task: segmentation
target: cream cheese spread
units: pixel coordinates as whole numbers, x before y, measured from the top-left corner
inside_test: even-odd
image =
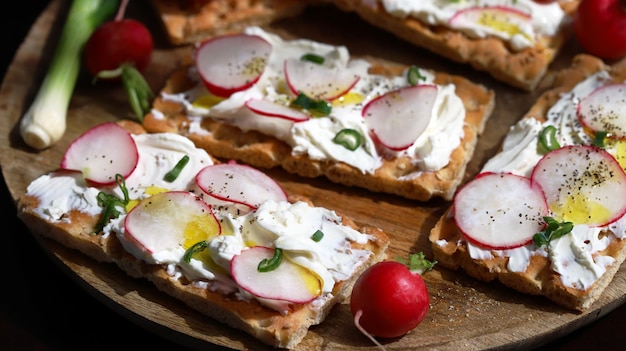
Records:
[[[531,256],[538,255],[549,257],[554,271],[558,273],[562,282],[566,286],[582,290],[589,288],[606,271],[606,267],[615,261],[611,256],[601,254],[602,250],[606,249],[612,240],[626,238],[626,215],[607,226],[595,227],[584,224],[575,224],[572,232],[550,242],[549,247],[538,247],[532,244],[509,250],[491,250],[482,248],[466,241],[471,258],[477,259],[489,259],[497,256],[509,258],[507,269],[513,272],[523,272],[527,269]],[[600,71],[577,84],[571,91],[563,93],[555,104],[548,110],[546,123],[532,118],[524,118],[511,127],[503,142],[502,150],[485,164],[482,171],[501,172],[509,172],[528,177],[541,156],[538,150],[538,135],[544,127],[551,125],[557,128],[556,138],[561,146],[588,144],[593,143],[593,137],[586,133],[581,126],[576,114],[578,104],[582,98],[609,82],[611,78],[607,71]],[[624,160],[624,142],[609,142],[605,149],[619,160]],[[626,164],[622,162],[622,167],[626,169]],[[605,235],[609,230],[613,235]],[[442,240],[439,245],[446,245]]]
[[[196,285],[226,294],[232,293],[245,300],[256,299],[265,305],[285,314],[290,307],[288,302],[257,297],[240,288],[229,275],[230,263],[234,256],[254,245],[282,248],[287,258],[312,272],[321,281],[322,293],[317,299],[321,301],[330,297],[335,283],[347,279],[372,253],[368,251],[352,249],[349,242],[364,243],[373,238],[342,224],[340,216],[328,209],[310,206],[306,203],[268,200],[255,210],[242,211],[242,207],[232,206],[214,206],[213,211],[223,231],[208,242],[208,251],[211,259],[193,258],[188,262],[183,259],[186,249],[181,246],[172,247],[156,252],[149,252],[129,236],[124,226],[127,209],[119,208],[121,215],[105,224],[103,238],[116,235],[125,249],[135,257],[148,263],[165,265],[172,278],[184,276]],[[187,191],[198,194],[199,189],[195,182],[195,176],[202,169],[213,164],[212,160],[204,150],[198,148],[187,138],[176,134],[161,133],[132,135],[138,148],[139,162],[135,170],[124,180],[131,201],[145,199],[155,193],[172,190]],[[102,190],[122,198],[120,187],[116,185],[95,188],[85,182],[80,172],[61,171],[41,176],[33,181],[27,188],[27,195],[37,197],[40,203],[35,212],[47,221],[67,221],[69,212],[75,210],[94,216],[101,216],[103,209],[96,198]],[[185,154],[191,158],[174,182],[163,181],[163,177]],[[324,233],[323,240],[315,241],[309,239],[318,229]]]
[[[197,83],[192,89],[178,94],[162,93],[163,100],[174,101],[184,105],[188,116],[193,120],[190,132],[203,133],[199,123],[202,118],[214,118],[234,125],[245,131],[255,130],[275,137],[291,145],[293,154],[304,155],[317,160],[332,160],[346,163],[366,173],[373,173],[381,165],[382,157],[372,139],[361,113],[363,107],[369,101],[387,92],[409,85],[405,74],[391,78],[369,73],[370,62],[359,59],[351,59],[347,48],[343,46],[334,46],[304,39],[288,41],[257,27],[248,27],[244,33],[262,37],[272,45],[272,51],[262,75],[252,87],[235,93],[228,98],[212,106],[197,103],[204,97],[212,95],[204,86],[195,68],[191,68],[188,73],[190,78]],[[332,111],[329,116],[312,118],[298,123],[278,118],[270,118],[254,113],[244,105],[250,98],[261,98],[273,101],[284,101],[295,98],[285,89],[284,72],[285,59],[298,58],[309,53],[323,56],[326,64],[356,72],[360,78],[354,87],[342,98],[333,101]],[[462,101],[455,93],[455,86],[450,84],[439,87],[429,126],[407,150],[389,153],[397,157],[409,157],[421,171],[437,171],[449,163],[451,153],[462,142],[465,108]],[[353,151],[333,142],[333,137],[344,128],[354,129],[360,133],[363,139],[362,146]],[[428,84],[433,82],[434,76],[425,70],[419,70],[425,80],[419,83]],[[152,111],[156,117],[160,115],[158,111]]]
[[[521,50],[525,48],[534,46],[538,36],[551,36],[557,33],[563,24],[571,20],[564,12],[557,2],[546,4],[540,4],[532,0],[463,0],[459,1],[441,0],[380,0],[385,10],[391,15],[400,18],[412,17],[429,25],[438,25],[456,29],[473,38],[484,38],[488,36],[495,36],[509,43],[514,50]],[[497,7],[501,9],[498,14],[490,13],[490,20],[480,26],[477,22],[463,21],[463,25],[456,25],[450,20],[460,11],[480,7]],[[515,12],[517,11],[530,19],[528,20],[514,20],[521,17]]]

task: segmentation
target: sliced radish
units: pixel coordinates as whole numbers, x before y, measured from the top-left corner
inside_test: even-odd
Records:
[[[260,262],[265,259],[269,260],[273,258],[275,250],[267,247],[257,246],[242,251],[239,255],[234,256],[231,262],[231,275],[236,283],[244,289],[254,295],[263,298],[285,301],[295,303],[307,303],[314,299],[321,294],[322,284],[318,277],[307,269],[294,263],[287,258],[283,258],[275,269],[265,272],[259,272],[258,267]]]
[[[109,185],[115,183],[117,173],[126,179],[135,169],[139,158],[138,151],[134,139],[124,128],[112,122],[105,122],[88,130],[72,142],[65,152],[60,165],[60,169],[74,170],[82,172],[85,179],[96,185]]]
[[[542,218],[550,213],[542,191],[540,187],[531,183],[530,179],[510,173],[496,173],[488,172],[481,174],[461,188],[455,197],[453,206],[456,225],[465,236],[469,242],[491,249],[509,249],[519,247],[530,243],[534,235],[546,226]]]
[[[256,209],[260,204],[268,200],[283,201],[287,201],[287,195],[281,186],[275,181],[264,173],[256,169],[246,165],[231,162],[208,166],[201,170],[196,177],[196,182],[202,191],[214,198],[218,200],[230,203],[242,204],[252,209]],[[211,203],[211,198],[205,200]]]
[[[150,253],[157,253],[179,247],[187,249],[196,243],[209,239],[220,234],[221,227],[210,206],[193,194],[188,192],[178,191],[171,191],[157,194],[143,200],[129,212],[125,219],[124,225],[127,233],[144,250]]]
[[[608,137],[620,139],[626,138],[626,84],[610,84],[597,89],[582,99],[578,106],[578,117],[584,126],[596,132],[606,132]]]
[[[466,29],[479,27],[486,32],[492,34],[502,33],[508,36],[520,34],[524,34],[522,28],[527,28],[533,25],[531,23],[532,18],[530,14],[521,11],[515,8],[504,6],[476,6],[462,9],[457,12],[449,19],[448,23],[452,28],[459,29]],[[527,39],[532,40],[532,38]]]
[[[623,216],[626,211],[626,174],[614,157],[605,150],[589,145],[567,146],[550,152],[543,156],[534,169],[531,176],[532,181],[540,185],[543,189],[550,208],[557,216],[573,223],[582,223],[594,226],[601,226],[609,224]]]
[[[208,90],[215,95],[222,97],[228,97],[234,93],[249,88],[258,81],[265,68],[272,50],[271,44],[264,39],[256,35],[232,34],[215,37],[204,42],[195,50],[195,62],[200,76]]]
[[[263,99],[251,99],[245,102],[246,107],[257,114],[270,117],[275,117],[293,121],[296,122],[307,121],[310,117],[309,115],[299,110],[277,103]]]
[[[347,67],[330,67],[325,65],[303,60],[293,58],[285,60],[284,67],[286,81],[291,91],[296,95],[303,93],[313,100],[325,100],[330,101],[340,97],[350,91],[360,79],[358,72]]]
[[[430,122],[433,108],[437,96],[438,88],[434,85],[426,84],[406,87],[389,92],[370,101],[362,110],[362,114],[370,131],[378,141],[388,148],[397,151],[403,150],[411,146],[426,129]]]

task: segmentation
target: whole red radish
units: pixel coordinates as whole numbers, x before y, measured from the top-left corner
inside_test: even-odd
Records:
[[[151,33],[142,23],[136,20],[123,18],[128,0],[122,0],[114,20],[104,23],[95,30],[85,45],[83,53],[83,60],[86,70],[96,79],[102,79],[114,81],[121,81],[127,94],[134,113],[141,121],[151,106],[151,99],[154,95],[151,88],[144,78],[141,73],[150,63],[154,45]]]
[[[374,337],[391,338],[405,335],[422,322],[428,310],[430,301],[427,287],[422,277],[423,273],[433,267],[436,262],[431,262],[425,259],[422,253],[410,255],[410,260],[408,264],[394,261],[386,261],[377,263],[366,270],[356,281],[353,288],[350,302],[351,310],[356,327],[378,345]]]
[[[574,27],[577,39],[583,49],[587,52],[603,59],[612,60],[621,58],[626,56],[626,0],[582,0],[577,9],[574,23]]]

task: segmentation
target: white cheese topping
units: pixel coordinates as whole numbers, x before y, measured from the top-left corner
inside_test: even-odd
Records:
[[[453,27],[470,37],[477,38],[484,38],[488,36],[495,36],[509,43],[514,50],[520,50],[534,45],[538,35],[554,35],[564,23],[570,21],[557,2],[546,4],[540,4],[532,0],[463,0],[459,1],[441,0],[380,0],[388,13],[399,18],[413,17],[429,25],[439,25],[451,27],[450,20],[458,12],[472,7],[505,6],[531,17],[529,21],[512,21],[516,17],[520,17],[504,11],[500,14],[491,18],[490,25],[480,26],[475,23],[466,23],[461,27]],[[513,24],[517,24],[516,29],[509,26]]]
[[[287,41],[274,34],[268,33],[257,27],[246,28],[245,33],[262,37],[272,45],[272,51],[265,69],[258,82],[248,89],[235,93],[214,106],[203,107],[193,102],[210,94],[201,81],[195,68],[189,70],[189,77],[197,83],[192,89],[178,94],[162,94],[163,99],[178,102],[185,106],[187,114],[192,117],[216,118],[232,124],[245,131],[255,130],[275,137],[291,145],[293,154],[306,155],[314,159],[323,160],[329,159],[344,162],[366,173],[373,173],[381,164],[381,157],[371,137],[361,112],[367,102],[385,93],[409,85],[405,74],[393,78],[367,73],[370,65],[366,60],[352,59],[346,47],[329,45],[304,39]],[[291,58],[299,58],[308,52],[323,56],[326,64],[349,69],[361,77],[349,93],[363,98],[354,103],[348,99],[334,105],[329,116],[312,118],[306,121],[295,123],[282,119],[258,115],[244,106],[245,102],[252,98],[262,98],[272,101],[287,101],[294,97],[284,92],[284,60]],[[430,124],[426,130],[409,149],[396,153],[395,156],[409,156],[421,171],[436,171],[447,165],[452,151],[459,145],[462,138],[465,109],[462,101],[455,93],[454,85],[440,86]],[[363,138],[363,146],[351,152],[331,139],[343,128],[358,130]],[[428,72],[420,70],[425,79],[422,83],[433,83],[434,76]],[[191,132],[199,132],[197,123]]]

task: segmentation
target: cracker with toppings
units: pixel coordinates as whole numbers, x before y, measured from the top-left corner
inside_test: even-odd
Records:
[[[160,290],[180,300],[199,312],[220,322],[248,333],[265,344],[293,350],[302,340],[311,326],[321,323],[335,305],[347,299],[356,278],[368,267],[385,258],[390,239],[382,230],[367,226],[359,226],[350,219],[329,209],[318,207],[301,197],[289,197],[278,183],[259,171],[243,164],[216,162],[205,150],[197,148],[189,139],[174,133],[146,133],[134,123],[119,124],[106,122],[87,131],[69,146],[58,170],[34,179],[18,202],[18,216],[33,233],[55,240],[100,262],[114,263],[132,277],[150,280]],[[96,154],[100,157],[84,157]]]
[[[575,310],[585,310],[598,300],[626,257],[626,189],[626,161],[625,146],[626,114],[623,101],[626,91],[626,60],[610,67],[593,56],[580,55],[575,57],[570,67],[561,71],[555,76],[552,88],[545,92],[517,124],[511,127],[498,154],[488,161],[479,175],[458,190],[452,206],[440,219],[430,234],[434,256],[441,266],[464,270],[471,276],[484,281],[497,281],[523,293],[544,296],[562,306]]]
[[[261,168],[281,167],[291,173],[306,177],[325,177],[336,183],[423,201],[438,197],[450,200],[462,180],[467,164],[472,157],[477,141],[494,107],[494,92],[463,77],[401,65],[371,57],[357,58],[351,57],[346,47],[329,45],[304,39],[287,40],[254,26],[239,35],[217,37],[214,41],[222,54],[222,61],[202,58],[210,56],[214,44],[201,45],[192,56],[197,59],[173,73],[154,102],[152,112],[144,117],[143,126],[150,132],[173,132],[186,136],[218,158],[233,159]],[[249,64],[228,62],[244,56]],[[256,72],[249,77],[243,73],[251,71]]]
[[[170,42],[175,45],[192,44],[218,34],[242,30],[245,26],[266,24],[279,19],[295,16],[302,12],[309,1],[295,0],[151,0],[154,7],[161,21]]]
[[[525,90],[531,90],[535,88],[546,73],[549,66],[573,31],[571,25],[572,17],[579,1],[575,0],[562,0],[548,4],[541,4],[532,0],[505,0],[485,1],[481,0],[461,1],[437,0],[405,1],[383,0],[364,1],[360,0],[336,0],[332,2],[343,10],[354,12],[373,25],[386,30],[411,43],[454,61],[467,64],[478,70],[485,71],[498,80]]]

